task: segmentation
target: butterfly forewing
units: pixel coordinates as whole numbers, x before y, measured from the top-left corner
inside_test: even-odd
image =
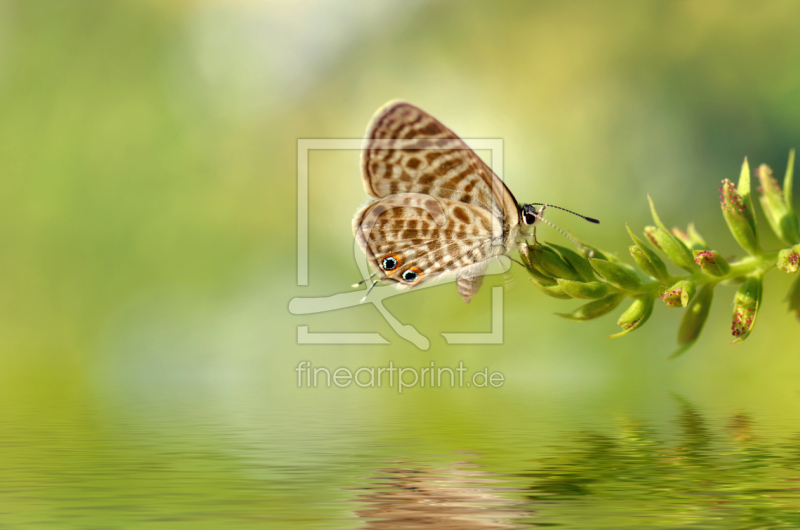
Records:
[[[502,181],[492,171],[457,135],[429,114],[408,103],[399,102],[389,104],[379,111],[369,126],[362,153],[362,177],[366,192],[373,197],[380,198],[395,193],[414,192],[476,205],[499,214],[510,213],[509,222],[517,223],[517,206],[513,196]]]

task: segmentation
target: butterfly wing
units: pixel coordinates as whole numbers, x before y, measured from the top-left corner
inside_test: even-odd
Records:
[[[457,135],[429,114],[414,106],[404,102],[391,102],[378,111],[368,127],[363,147],[361,164],[363,184],[367,194],[375,198],[382,198],[394,193],[419,193],[478,206],[494,213],[504,221],[507,229],[518,224],[519,218],[516,200],[502,181]]]
[[[496,236],[503,221],[484,208],[471,204],[414,193],[404,193],[390,196],[367,204],[354,216],[353,227],[355,237],[373,269],[379,272],[381,279],[395,283],[401,288],[409,289],[424,281],[455,275],[460,294],[466,302],[476,293],[489,260],[505,251],[505,239]]]

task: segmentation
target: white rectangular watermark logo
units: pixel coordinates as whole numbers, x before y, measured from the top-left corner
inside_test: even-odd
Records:
[[[297,286],[303,287],[308,285],[309,271],[309,153],[313,150],[362,150],[364,139],[297,139]],[[336,310],[342,310],[359,305],[370,287],[368,279],[372,273],[361,250],[354,239],[354,257],[364,281],[364,289],[353,290],[324,297],[295,297],[290,301],[289,310],[294,315],[312,314]],[[383,305],[383,300],[403,293],[389,284],[373,288],[363,303],[372,303],[398,335],[424,351],[430,347],[430,340],[418,332],[414,325],[401,323]],[[448,344],[501,344],[503,340],[503,287],[492,287],[491,331],[487,333],[441,333]],[[309,326],[300,324],[297,328],[297,344],[389,344],[388,340],[378,333],[348,332],[325,333],[309,331]],[[463,141],[473,150],[482,150],[491,152],[491,163],[493,171],[502,179],[503,167],[503,139],[471,139]],[[401,140],[386,140],[388,148],[403,148]],[[452,150],[454,146],[440,147]],[[417,288],[426,288],[425,283]]]

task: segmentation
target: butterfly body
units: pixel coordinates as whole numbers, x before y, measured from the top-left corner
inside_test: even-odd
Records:
[[[393,102],[380,109],[368,127],[362,150],[361,170],[364,189],[372,199],[358,210],[353,219],[353,231],[357,241],[380,280],[396,283],[400,288],[411,289],[423,281],[455,277],[459,293],[467,303],[476,292],[489,263],[499,256],[509,254],[518,248],[525,253],[531,235],[527,229],[542,218],[531,205],[520,206],[508,188],[463,140],[437,120],[417,107],[403,102]]]

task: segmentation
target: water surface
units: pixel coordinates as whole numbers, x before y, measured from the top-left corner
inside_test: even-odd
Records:
[[[590,396],[556,396],[465,393],[457,397],[441,389],[389,397],[361,392],[309,391],[277,395],[254,383],[229,382],[214,385],[186,382],[94,390],[62,396],[7,400],[0,412],[0,528],[454,528],[465,529],[558,527],[565,528],[800,528],[800,424],[790,415],[704,405],[669,391],[646,402]]]

